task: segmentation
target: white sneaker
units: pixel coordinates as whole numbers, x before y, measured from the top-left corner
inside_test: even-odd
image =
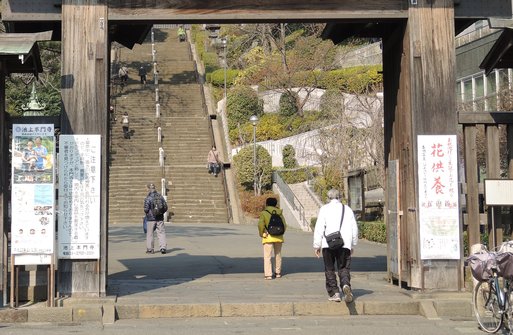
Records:
[[[328,300],[331,301],[337,302],[341,302],[340,294],[338,292],[336,293],[332,296],[329,297]]]
[[[353,294],[351,289],[349,285],[344,285],[343,288],[343,290],[345,297],[344,299],[346,303],[349,303],[353,301]]]

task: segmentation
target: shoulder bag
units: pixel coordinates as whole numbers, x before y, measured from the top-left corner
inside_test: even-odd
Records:
[[[340,231],[343,222],[345,207],[342,203],[342,213],[340,225],[339,230],[328,235],[326,235],[324,230],[324,236],[327,242],[328,246],[330,250],[337,250],[343,248],[344,244],[343,238],[342,237]]]

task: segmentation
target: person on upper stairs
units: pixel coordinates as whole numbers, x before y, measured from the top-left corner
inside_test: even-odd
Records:
[[[214,174],[215,178],[220,172],[221,165],[221,161],[219,158],[219,153],[217,150],[215,145],[213,145],[207,156],[207,167],[210,174]]]
[[[125,112],[124,113],[122,116],[122,127],[125,140],[126,139],[130,139],[129,124],[129,119],[128,114],[129,113]]]
[[[178,29],[177,33],[179,41],[182,42],[186,41],[186,32],[183,26],[180,26]]]

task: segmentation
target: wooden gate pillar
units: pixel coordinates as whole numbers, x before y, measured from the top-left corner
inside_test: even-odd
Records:
[[[0,243],[0,290],[1,294],[0,299],[0,307],[3,307],[7,300],[7,294],[6,290],[8,273],[7,269],[8,263],[7,255],[8,209],[8,192],[10,192],[8,185],[8,174],[7,163],[9,160],[8,146],[9,148],[8,131],[6,117],[5,84],[6,71],[4,62],[0,62],[0,161],[2,165],[0,168]]]
[[[107,2],[103,0],[62,0],[62,90],[63,110],[61,124],[61,134],[100,134],[102,138],[101,187],[100,240],[100,260],[62,260],[59,265],[58,293],[77,296],[103,296],[106,292],[107,260],[107,197],[108,193],[107,174],[107,147],[108,139],[107,135],[108,127],[107,107],[108,99],[108,9]]]
[[[456,134],[457,124],[455,85],[455,76],[454,11],[453,0],[417,0],[415,5],[410,4],[408,21],[384,41],[385,124],[385,161],[398,160],[399,223],[401,234],[401,260],[402,278],[408,282],[409,287],[421,289],[434,289],[457,290],[462,286],[461,262],[457,260],[438,260],[422,261],[420,255],[418,199],[417,135],[439,135]],[[387,194],[387,198],[397,195]]]

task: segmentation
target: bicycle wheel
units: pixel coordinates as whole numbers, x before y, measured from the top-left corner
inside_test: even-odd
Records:
[[[476,318],[482,330],[488,333],[495,333],[501,328],[503,321],[503,314],[500,309],[496,291],[494,285],[490,286],[490,282],[479,282],[476,286],[473,293],[473,306]]]

